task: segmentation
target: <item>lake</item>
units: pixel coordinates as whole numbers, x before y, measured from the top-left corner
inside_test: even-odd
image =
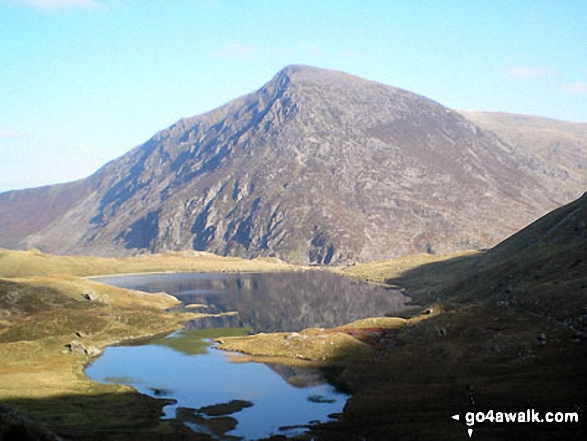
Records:
[[[321,271],[302,271],[283,273],[208,274],[196,273],[163,274],[99,277],[92,280],[127,288],[150,292],[165,292],[178,298],[185,305],[202,305],[196,311],[218,313],[236,311],[237,315],[189,321],[181,331],[136,344],[108,347],[100,357],[86,368],[85,372],[92,380],[133,386],[140,392],[154,397],[174,400],[164,408],[166,418],[178,418],[195,431],[212,435],[218,438],[257,439],[274,435],[292,436],[307,430],[308,425],[329,420],[331,415],[342,411],[348,395],[327,383],[319,370],[262,363],[230,361],[239,354],[228,354],[213,347],[212,339],[219,336],[240,335],[250,332],[297,331],[310,327],[332,327],[362,318],[402,312],[410,299],[394,290]]]
[[[335,327],[362,318],[398,313],[405,309],[410,299],[397,291],[377,284],[367,283],[321,270],[292,272],[220,274],[192,273],[117,276],[91,278],[96,281],[121,287],[149,292],[165,292],[176,297],[185,304],[201,304],[206,306],[193,311],[216,313],[236,311],[239,315],[211,320],[201,320],[187,324],[189,328],[232,327],[249,327],[255,332],[299,331],[311,327]]]

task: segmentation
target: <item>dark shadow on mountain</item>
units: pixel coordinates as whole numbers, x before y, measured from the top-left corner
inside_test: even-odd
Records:
[[[406,294],[412,298],[412,302],[424,305],[443,300],[450,296],[451,292],[447,288],[452,287],[469,279],[478,268],[483,259],[484,251],[478,254],[474,254],[455,257],[442,261],[429,263],[421,265],[403,272],[400,276],[386,279],[385,283],[392,286],[404,289]]]
[[[476,437],[487,439],[546,440],[557,439],[584,439],[587,434],[585,423],[587,404],[587,390],[584,367],[587,360],[587,341],[577,341],[571,331],[554,322],[526,314],[517,310],[484,302],[461,306],[372,342],[375,351],[370,358],[349,353],[327,366],[329,381],[344,383],[352,393],[339,420],[314,427],[311,432],[318,439],[367,440],[449,440],[467,438],[467,428],[463,423],[466,412],[525,412],[532,409],[544,418],[546,412],[576,413],[579,423],[476,423],[473,427]],[[455,413],[460,415],[460,423],[451,418]]]

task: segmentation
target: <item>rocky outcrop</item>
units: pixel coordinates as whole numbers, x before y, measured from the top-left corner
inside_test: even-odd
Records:
[[[73,341],[65,346],[66,347],[65,352],[69,352],[74,354],[87,355],[93,357],[101,354],[101,350],[95,346],[89,345],[85,345],[77,340],[73,340]]]

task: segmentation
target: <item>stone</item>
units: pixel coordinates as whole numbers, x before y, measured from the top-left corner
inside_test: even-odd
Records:
[[[96,293],[92,292],[88,292],[83,294],[84,299],[85,299],[88,301],[99,301],[99,297]]]

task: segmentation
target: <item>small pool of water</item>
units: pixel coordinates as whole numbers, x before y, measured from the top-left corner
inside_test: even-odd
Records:
[[[220,439],[230,436],[253,440],[274,435],[294,435],[303,432],[309,423],[328,421],[330,414],[341,412],[348,396],[324,381],[319,371],[306,368],[296,368],[248,362],[244,363],[230,361],[230,357],[240,357],[213,348],[209,337],[245,333],[242,329],[221,329],[213,331],[180,331],[138,346],[122,346],[108,347],[101,356],[85,369],[85,373],[93,380],[108,383],[124,384],[135,387],[139,392],[158,398],[169,398],[177,401],[164,408],[165,418],[177,418],[196,431],[213,435]]]

